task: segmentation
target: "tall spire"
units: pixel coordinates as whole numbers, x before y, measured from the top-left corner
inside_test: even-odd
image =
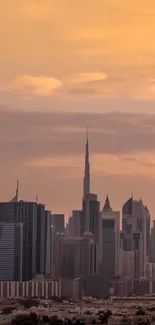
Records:
[[[83,182],[83,197],[87,196],[85,195],[89,193],[90,193],[90,171],[89,154],[89,148],[88,133],[88,129],[87,127],[86,134],[86,142],[85,159],[85,170]]]
[[[16,199],[18,203],[19,195],[19,181],[17,179],[17,183],[16,194]]]

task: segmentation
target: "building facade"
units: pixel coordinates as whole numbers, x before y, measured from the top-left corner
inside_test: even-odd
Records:
[[[45,210],[45,205],[43,204],[38,204],[36,205],[37,209],[37,220],[36,224],[37,228],[36,233],[36,274],[44,274],[45,272],[45,256],[46,258],[45,251],[45,223],[46,219]]]
[[[0,281],[21,281],[22,279],[22,267],[23,255],[22,257],[23,251],[23,224],[5,223],[0,223]]]
[[[72,236],[79,237],[81,234],[81,225],[82,211],[80,210],[73,210],[72,213],[72,217],[70,218],[69,225],[69,234]]]
[[[52,223],[52,219],[51,212],[49,211],[45,211],[45,275],[53,275],[54,267],[54,232]]]
[[[97,195],[95,194],[89,193],[88,195],[87,193],[83,199],[83,205],[81,221],[81,236],[86,232],[90,232],[94,234],[96,241],[97,245],[101,244],[100,243],[99,241],[100,237],[101,216],[100,215],[100,203],[97,199]]]
[[[155,263],[155,220],[153,220],[153,224],[151,229],[150,242],[150,262]]]
[[[149,254],[150,238],[149,233],[150,235],[150,216],[147,208],[143,204],[141,198],[139,201],[135,200],[131,197],[123,206],[122,212],[123,216],[122,221],[122,231],[121,238],[122,244],[121,244],[124,251],[134,251],[134,278],[142,277],[146,277],[146,264],[149,257],[147,254]]]
[[[12,282],[6,281],[0,282],[0,298],[12,298],[16,297],[25,298],[32,298],[34,297],[39,298],[43,298],[47,299],[53,297],[61,297],[61,280],[56,278],[54,279],[47,280],[41,281],[36,281],[36,280],[25,282],[18,282],[10,281]]]
[[[54,236],[57,232],[61,232],[60,233],[62,232],[63,234],[65,230],[65,218],[64,214],[52,214],[52,221]]]
[[[102,221],[102,225],[101,230],[102,231],[101,238],[101,257],[102,255],[101,264],[101,274],[110,276],[109,277],[109,278],[120,275],[120,264],[121,266],[120,259],[120,214],[119,212],[115,212],[112,210],[108,196],[107,197],[105,201],[105,204],[101,212]]]
[[[27,280],[31,280],[36,274],[36,254],[37,232],[37,222],[38,204],[35,202],[17,201],[19,202],[12,200],[14,201],[8,202],[0,203],[0,222],[9,223],[22,223],[23,225],[23,263],[22,278],[25,282]]]
[[[96,273],[96,245],[94,235],[91,233],[84,232],[86,233],[81,237],[71,237],[64,233],[57,233],[55,241],[55,257],[56,255],[55,264],[55,276],[66,278],[70,279],[77,278],[82,275],[87,275]]]

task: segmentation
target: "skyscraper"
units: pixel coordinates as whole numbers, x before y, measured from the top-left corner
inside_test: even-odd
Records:
[[[150,254],[150,225],[151,227],[150,223],[150,219],[151,219],[150,213],[147,207],[148,206],[145,206],[146,222],[146,254],[148,258]]]
[[[100,203],[97,199],[97,195],[92,193],[87,193],[83,199],[83,206],[82,213],[83,211],[82,217],[81,234],[82,236],[85,231],[90,232],[94,234],[98,244],[99,235],[100,219]]]
[[[55,265],[54,270],[55,276],[60,276],[66,278],[74,278],[79,277],[80,272],[81,258],[81,238],[79,237],[75,237],[67,236],[67,234],[63,233],[58,233],[58,231],[55,237]]]
[[[100,203],[97,199],[97,194],[87,193],[83,199],[83,206],[81,218],[81,236],[83,236],[85,232],[93,234],[95,238],[96,250],[96,259],[97,271],[99,266],[100,260],[100,238],[101,240],[100,233],[101,222],[100,207]]]
[[[54,235],[58,232],[64,232],[65,228],[65,218],[64,214],[52,214],[52,222]]]
[[[81,222],[82,214],[82,210],[73,210],[72,212],[72,216],[69,221],[69,227],[70,225],[69,231],[70,229],[70,235],[73,236],[80,236],[81,232]]]
[[[53,275],[53,262],[54,244],[54,237],[52,221],[51,211],[45,211],[45,274],[48,275]]]
[[[109,199],[107,195],[104,206],[101,212],[102,220],[102,234],[101,243],[102,247],[101,248],[102,256],[101,273],[104,275],[108,275],[109,277],[118,276],[120,272],[120,213],[118,212],[114,212],[111,207]]]
[[[76,278],[80,276],[85,276],[96,273],[96,245],[94,235],[91,233],[86,232],[82,237],[71,237],[64,233],[57,233],[55,241],[55,276],[60,276],[66,278]]]
[[[52,229],[53,243],[53,269],[55,269],[55,262],[57,257],[56,255],[55,244],[56,240],[56,236],[57,232],[62,233],[64,233],[65,229],[65,218],[64,214],[53,214],[51,215],[52,227],[53,225]]]
[[[142,200],[134,200],[132,196],[123,206],[122,212],[123,216],[122,221],[122,231],[123,249],[126,251],[134,251],[135,261],[135,277],[146,276],[146,268],[147,256],[149,249],[149,243],[150,221],[150,216],[148,210],[143,204]]]
[[[35,202],[16,201],[12,201],[10,202],[6,202],[0,203],[0,222],[9,223],[23,223],[23,273],[22,277],[23,281],[31,280],[36,274],[36,252],[37,230],[37,203]]]
[[[90,194],[90,169],[89,154],[89,150],[88,135],[88,130],[87,133],[86,143],[85,158],[85,169],[83,183],[83,198],[85,198],[85,197],[89,192]]]
[[[0,281],[21,281],[22,279],[22,268],[23,238],[23,225],[24,224],[20,223],[17,224],[9,222],[11,223],[0,223]]]
[[[45,270],[45,205],[43,204],[38,204],[36,205],[37,209],[37,222],[36,241],[36,273],[39,274],[44,274]]]
[[[84,276],[93,275],[98,272],[97,271],[98,267],[97,263],[97,249],[95,237],[93,233],[89,232],[85,232],[83,235],[82,240],[81,260],[81,275]]]
[[[155,263],[155,220],[153,220],[153,224],[151,228],[150,244],[150,262]]]
[[[81,216],[80,235],[83,236],[85,232],[86,233],[91,233],[93,234],[95,238],[96,252],[96,262],[97,268],[98,270],[99,260],[99,256],[100,236],[100,228],[101,224],[100,211],[100,203],[97,199],[97,195],[92,193],[90,193],[90,171],[89,152],[88,131],[87,132],[86,142],[85,159],[85,167],[83,185],[83,192],[82,209]]]

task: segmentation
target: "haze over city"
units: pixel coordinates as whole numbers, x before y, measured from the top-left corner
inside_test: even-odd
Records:
[[[0,194],[1,201],[6,201],[12,198],[16,187],[16,180],[19,179],[20,189],[20,199],[34,200],[37,195],[40,201],[45,203],[48,208],[55,212],[65,213],[69,217],[73,208],[81,209],[81,202],[83,187],[82,181],[84,169],[84,157],[86,134],[86,126],[89,130],[89,145],[91,168],[91,191],[98,194],[102,206],[108,193],[113,207],[117,210],[121,210],[122,205],[131,195],[131,190],[137,199],[141,197],[149,208],[153,218],[155,210],[154,196],[155,182],[155,46],[154,38],[155,26],[155,2],[147,0],[126,1],[120,0],[46,0],[42,1],[30,0],[1,0],[0,7],[0,35],[1,39],[0,66],[0,147],[1,154],[0,163],[0,177],[1,181]]]

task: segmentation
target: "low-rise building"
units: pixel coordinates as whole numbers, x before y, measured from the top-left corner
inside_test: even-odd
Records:
[[[58,278],[52,278],[54,279],[50,279],[43,281],[39,281],[35,280],[24,282],[16,282],[12,281],[8,282],[0,282],[0,298],[8,298],[19,297],[32,298],[34,297],[39,298],[44,297],[47,299],[51,297],[61,297],[61,280]]]

